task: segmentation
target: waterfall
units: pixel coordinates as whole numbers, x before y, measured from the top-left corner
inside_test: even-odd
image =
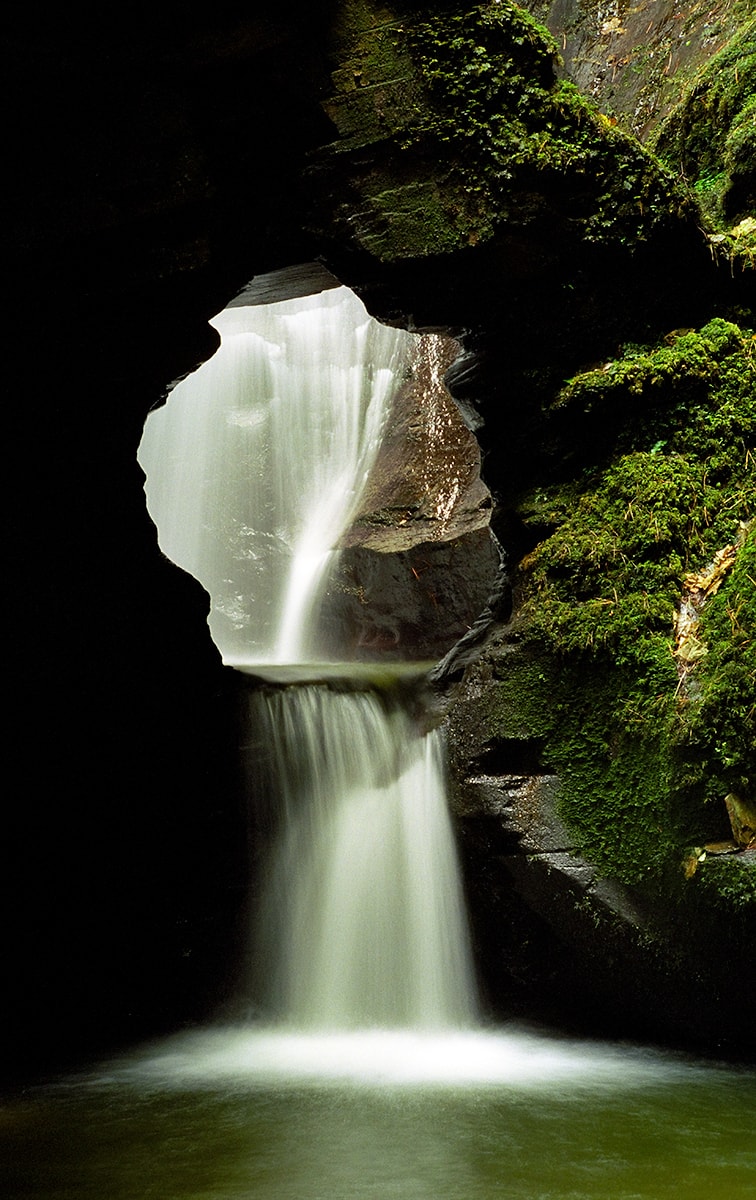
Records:
[[[147,501],[164,554],[199,580],[211,594],[210,629],[227,665],[311,663],[319,658],[317,607],[339,542],[359,502],[390,416],[392,398],[415,339],[409,333],[378,324],[350,290],[341,286],[315,295],[270,304],[229,307],[209,322],[220,333],[221,345],[213,357],[172,389],[166,404],[149,415],[137,457],[147,477]]]
[[[321,686],[254,694],[255,724],[271,747],[271,776],[280,807],[281,826],[272,859],[258,929],[258,978],[263,981],[262,998],[267,1012],[298,1028],[340,1029],[395,1026],[418,1028],[456,1027],[473,1019],[475,1004],[463,901],[447,809],[441,741],[437,731],[423,736],[415,727],[405,696],[391,692],[331,690]]]
[[[266,767],[266,787],[257,789],[258,806],[268,793],[276,827],[255,927],[256,1001],[269,1021],[296,1030],[425,1029],[461,1027],[474,1021],[476,1002],[459,872],[447,808],[441,738],[419,728],[417,687],[398,684],[402,666],[380,667],[380,683],[354,682],[356,666],[339,646],[338,683],[267,687],[250,693],[251,739]],[[149,506],[164,554],[199,579],[211,594],[210,630],[226,664],[239,667],[286,666],[288,680],[325,655],[319,633],[321,610],[341,541],[359,504],[391,418],[393,400],[411,366],[417,336],[378,324],[349,290],[339,286],[314,295],[267,304],[231,306],[212,320],[222,342],[213,358],[173,388],[164,407],[149,414],[139,452]]]

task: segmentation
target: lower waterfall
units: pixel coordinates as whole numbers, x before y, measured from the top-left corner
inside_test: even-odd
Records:
[[[474,1021],[477,1009],[464,906],[455,849],[446,803],[442,744],[438,732],[419,732],[406,695],[390,691],[338,691],[312,685],[251,694],[253,728],[269,751],[271,784],[278,825],[257,925],[257,971],[264,1015],[297,1029],[414,1028],[458,1027]]]

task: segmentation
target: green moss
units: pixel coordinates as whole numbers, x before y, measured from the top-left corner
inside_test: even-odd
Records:
[[[455,249],[460,240],[460,229],[454,208],[449,206],[447,198],[435,179],[419,180],[375,191],[370,195],[371,217],[365,220],[362,240],[365,247],[377,257],[385,260],[406,255],[441,253]],[[464,224],[464,236],[469,240],[474,223],[468,214]]]
[[[536,653],[548,653],[558,668],[551,700],[553,722],[545,752],[563,778],[563,809],[586,854],[606,872],[626,882],[657,881],[671,871],[677,878],[685,848],[723,834],[724,798],[729,791],[752,797],[756,786],[756,720],[755,716],[756,538],[747,537],[719,591],[702,610],[699,635],[706,654],[695,668],[675,657],[674,624],[688,573],[700,571],[756,514],[756,343],[751,332],[718,318],[699,331],[679,331],[665,344],[650,348],[632,347],[621,358],[568,380],[554,408],[560,418],[588,413],[604,425],[617,410],[622,414],[606,464],[578,473],[570,482],[542,489],[521,501],[520,516],[535,531],[552,530],[521,563],[518,637]]]
[[[658,152],[666,158],[681,164],[688,178],[694,180],[719,171],[724,164],[725,148],[734,128],[744,121],[756,90],[756,18],[754,18],[716,55],[704,67],[674,110],[660,128],[654,139]]]
[[[747,864],[738,859],[724,858],[708,858],[698,869],[695,878],[695,888],[698,893],[697,899],[721,912],[729,919],[733,917],[747,917],[748,923],[743,926],[744,932],[750,937],[752,930],[751,922],[756,911],[756,872]]]
[[[410,31],[409,44],[430,101],[403,143],[407,148],[434,143],[438,157],[454,165],[455,186],[462,199],[475,191],[494,220],[527,223],[538,218],[538,202],[533,191],[547,196],[553,189],[569,197],[569,220],[581,229],[584,240],[598,242],[644,240],[657,223],[678,215],[684,202],[671,177],[639,144],[616,129],[571,83],[555,79],[554,65],[558,52],[551,36],[523,9],[507,1],[479,6],[460,14],[433,15]]]
[[[335,17],[332,46],[334,94],[323,103],[339,134],[326,154],[339,161],[344,201],[337,207],[347,235],[383,261],[450,252],[494,238],[500,230],[524,236],[560,256],[573,243],[619,243],[630,249],[662,226],[676,222],[688,203],[671,175],[633,139],[619,132],[574,86],[555,77],[556,47],[549,33],[512,0],[484,3],[460,10],[460,5],[413,6],[406,16],[401,0],[383,6],[376,0],[344,0]]]
[[[753,217],[756,200],[756,18],[752,18],[707,65],[692,82],[677,105],[649,141],[653,149],[672,169],[679,171],[700,211],[702,222],[709,233],[713,250],[747,269],[756,264],[756,229],[742,224]]]
[[[752,95],[750,99],[745,98],[743,105],[732,121],[725,141],[723,157],[724,165],[730,179],[735,183],[740,178],[748,178],[756,175],[756,95]]]
[[[332,46],[336,68],[332,74],[334,94],[324,102],[325,111],[335,124],[339,134],[338,147],[340,154],[392,136],[415,121],[418,107],[422,102],[421,91],[406,44],[401,23],[393,12],[373,0],[349,0],[338,7],[331,30]]]
[[[663,738],[654,739],[622,733],[607,741],[608,725],[603,721],[590,721],[595,701],[602,697],[608,703],[607,714],[617,712],[616,695],[605,688],[596,693],[581,725],[571,722],[560,732],[559,752],[552,756],[563,783],[562,810],[583,847],[590,847],[589,856],[600,870],[628,884],[637,884],[659,875],[675,850],[670,834],[667,792],[669,769]]]
[[[493,705],[484,724],[487,731],[492,730],[498,737],[515,740],[539,740],[547,738],[553,731],[555,716],[553,709],[543,703],[544,694],[553,695],[559,684],[558,674],[554,661],[531,647],[528,651],[511,654],[494,668],[498,687],[485,693]]]
[[[716,487],[739,472],[753,431],[752,391],[756,381],[756,340],[752,333],[718,317],[699,330],[677,330],[667,336],[666,343],[652,348],[628,347],[623,356],[566,382],[553,404],[551,414],[565,444],[589,441],[594,462],[602,450],[611,454],[640,452],[663,459],[673,453],[704,466],[703,488]],[[655,464],[648,469],[668,473],[675,470],[675,463]],[[724,535],[723,525],[714,532]]]

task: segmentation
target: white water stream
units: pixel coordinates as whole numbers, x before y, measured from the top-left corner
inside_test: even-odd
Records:
[[[320,687],[286,689],[254,696],[255,724],[272,746],[273,774],[283,823],[271,864],[259,926],[258,978],[264,980],[263,999],[267,1014],[303,1031],[401,1027],[422,1030],[467,1026],[476,1018],[475,994],[455,849],[446,808],[442,748],[437,732],[421,737],[398,697],[373,691],[343,692]]]
[[[137,457],[147,477],[147,501],[164,553],[204,584],[211,597],[209,629],[227,665],[310,664],[322,657],[317,634],[317,616],[333,555],[354,514],[380,446],[395,394],[416,336],[377,323],[350,289],[339,287],[315,295],[268,304],[228,307],[211,321],[222,341],[213,357],[173,388],[165,405],[149,415]]]

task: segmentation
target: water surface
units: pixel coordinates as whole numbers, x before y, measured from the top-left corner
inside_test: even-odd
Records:
[[[295,1035],[272,1030],[222,1030],[184,1035],[6,1100],[1,1109],[3,1197],[36,1200],[133,1200],[253,1200],[436,1200],[751,1200],[756,1192],[756,1148],[753,1135],[755,1073],[634,1048],[559,1039],[513,1029],[496,1033]]]

